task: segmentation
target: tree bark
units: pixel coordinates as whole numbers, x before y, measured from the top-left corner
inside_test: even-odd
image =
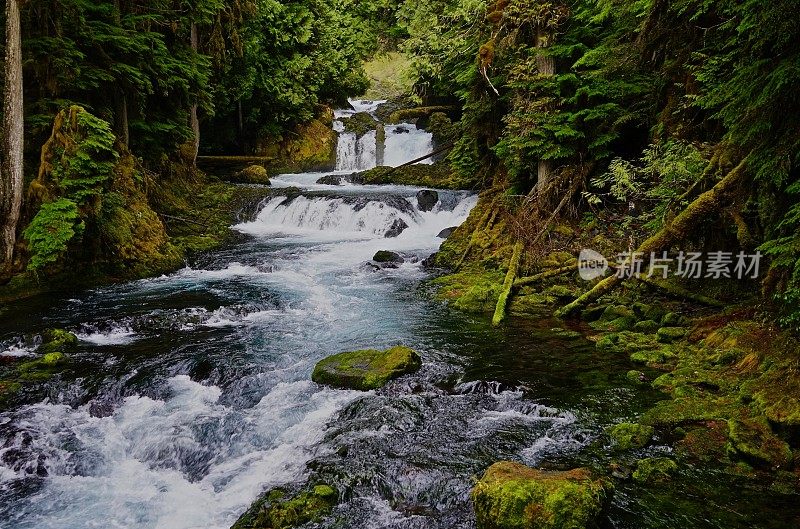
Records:
[[[19,0],[6,0],[6,41],[3,132],[2,149],[3,160],[0,172],[0,221],[2,225],[0,231],[0,271],[4,271],[11,267],[16,239],[16,231],[21,209],[23,184],[23,163],[24,129],[21,46],[20,5]]]
[[[197,156],[199,152],[200,138],[200,128],[198,114],[198,105],[195,101],[190,108],[190,113],[189,124],[194,136],[192,146],[192,152],[191,161],[193,166],[196,166]],[[198,32],[196,23],[192,23],[190,31],[190,41],[191,47],[194,52],[198,52]]]
[[[544,76],[551,77],[555,75],[555,62],[554,58],[540,51],[536,57],[536,63],[539,73]],[[549,160],[542,160],[540,159],[538,163],[537,176],[537,181],[536,185],[539,190],[549,181],[552,171],[552,162]],[[537,49],[543,50],[549,46],[551,35],[541,28],[537,30],[536,45]]]
[[[745,161],[743,161],[731,171],[711,189],[702,194],[679,214],[676,218],[657,233],[642,243],[634,253],[647,257],[653,252],[662,251],[677,242],[686,238],[699,222],[707,218],[710,214],[720,210],[728,198],[744,179]],[[579,311],[617,286],[627,278],[617,274],[603,279],[589,291],[557,312],[557,316],[565,317]],[[630,262],[630,256],[626,262],[620,263],[620,267],[627,267]]]
[[[127,146],[129,143],[129,125],[128,112],[127,97],[122,89],[118,89],[114,95],[115,104],[114,127],[114,132],[118,139]]]

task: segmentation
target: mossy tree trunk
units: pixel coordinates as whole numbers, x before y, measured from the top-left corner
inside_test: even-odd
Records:
[[[745,161],[742,161],[711,189],[702,194],[685,208],[674,220],[667,224],[664,228],[641,244],[632,255],[638,254],[649,257],[652,252],[663,251],[678,242],[686,239],[701,221],[705,220],[712,214],[720,210],[744,180],[745,170]],[[565,317],[579,311],[616,287],[626,278],[619,274],[615,274],[602,280],[590,290],[571,303],[556,312],[559,317]],[[631,256],[626,262],[620,263],[621,267],[629,267]]]
[[[2,129],[3,134],[2,147],[2,169],[0,169],[0,221],[2,225],[0,232],[0,272],[7,270],[12,265],[17,226],[19,219],[22,200],[24,132],[23,97],[21,48],[20,0],[6,0],[5,18],[6,22],[6,42],[3,120]]]
[[[127,94],[124,87],[118,86],[114,92],[114,133],[119,141],[125,145],[129,145],[129,120]],[[115,0],[114,4],[115,8],[114,18],[117,25],[121,25],[123,10],[123,6],[121,0]]]

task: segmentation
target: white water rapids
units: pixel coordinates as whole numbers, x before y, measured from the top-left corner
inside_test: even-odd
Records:
[[[0,415],[0,528],[17,529],[135,528],[140,529],[226,529],[262,491],[273,486],[301,481],[308,473],[306,462],[336,451],[327,437],[339,411],[361,398],[382,410],[373,394],[323,388],[309,381],[314,362],[339,351],[404,343],[421,350],[431,345],[424,336],[430,309],[412,289],[426,274],[419,262],[440,246],[439,231],[463,223],[478,198],[467,192],[439,192],[439,203],[429,212],[419,211],[415,188],[399,186],[330,186],[315,183],[323,174],[280,175],[272,180],[277,193],[264,201],[256,217],[235,226],[248,240],[171,275],[95,290],[55,305],[42,325],[59,325],[79,334],[81,371],[73,380],[54,381],[43,400]],[[490,440],[499,432],[540,428],[548,434],[536,436],[545,452],[568,437],[572,414],[530,405],[517,390],[431,399],[442,392],[431,385],[424,399],[414,394],[396,397],[412,415],[395,421],[376,410],[369,425],[355,426],[350,438],[376,439],[395,434],[402,421],[430,420],[421,430],[430,434],[458,421],[465,437],[461,442],[443,434],[449,450],[470,452],[476,440]],[[386,162],[395,165],[430,151],[430,136],[408,124],[387,129]],[[350,522],[349,528],[419,526],[407,516],[371,492],[358,512],[370,521]],[[365,169],[376,162],[367,136],[355,146],[346,135],[341,136],[339,169]],[[376,270],[366,265],[377,250],[399,251],[407,260],[395,270]],[[0,344],[5,356],[28,354],[35,349],[25,335]],[[442,504],[449,516],[470,521],[460,493]],[[418,490],[421,503],[443,469],[435,472],[401,490]],[[423,355],[433,373],[454,368]],[[407,227],[394,237],[385,236],[399,220]],[[468,478],[452,478],[452,487],[470,487]],[[356,108],[374,112],[374,103],[357,103]],[[438,447],[429,452],[438,459]]]

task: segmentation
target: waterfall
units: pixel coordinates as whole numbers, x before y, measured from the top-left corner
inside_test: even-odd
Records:
[[[335,115],[334,130],[339,133],[335,171],[364,171],[380,165],[395,167],[429,154],[433,149],[432,134],[417,128],[415,124],[405,123],[393,125],[378,125],[385,128],[384,145],[377,145],[377,135],[374,130],[358,138],[354,133],[345,131],[341,118],[349,117],[358,112],[367,112],[374,116],[378,108],[385,101],[366,101],[350,100],[353,110],[336,110]],[[430,159],[421,163],[431,164]]]

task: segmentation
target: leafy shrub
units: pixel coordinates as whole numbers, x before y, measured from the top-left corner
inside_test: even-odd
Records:
[[[43,204],[31,223],[24,230],[23,235],[27,242],[31,256],[28,266],[29,270],[39,270],[47,265],[57,262],[67,250],[69,242],[82,233],[85,224],[79,218],[78,206],[75,202],[67,198],[60,198],[55,201]]]

